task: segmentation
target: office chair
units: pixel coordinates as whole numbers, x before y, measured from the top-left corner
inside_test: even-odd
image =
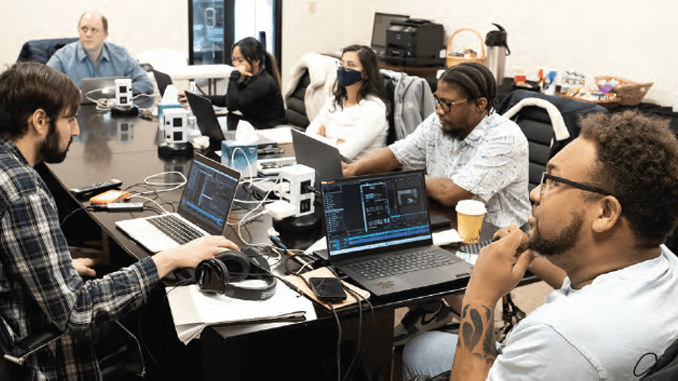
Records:
[[[119,341],[104,342],[96,348],[104,348],[95,352],[100,355],[99,366],[104,381],[110,381],[123,379],[128,380],[134,380],[141,379],[145,373],[145,367],[139,343],[134,335],[118,321],[112,323],[112,328],[122,330],[115,336]],[[25,379],[26,370],[24,364],[32,354],[60,338],[63,334],[53,323],[12,345],[11,338],[4,320],[0,319],[0,350],[4,357],[0,361],[0,381]]]
[[[546,169],[547,162],[567,144],[578,136],[580,131],[579,118],[594,112],[609,112],[601,106],[572,99],[555,96],[551,96],[525,90],[514,90],[498,106],[496,112],[516,122],[524,133],[529,143],[529,192],[540,183],[542,174]]]
[[[67,44],[78,41],[78,38],[72,38],[48,39],[32,40],[25,42],[21,49],[20,53],[17,59],[17,62],[32,61],[39,62],[43,64],[47,63],[53,54]]]
[[[285,101],[286,106],[285,113],[286,118],[290,124],[306,129],[310,123],[309,119],[306,113],[305,100],[304,101],[306,90],[310,83],[310,76],[307,69],[300,78],[294,90],[287,95]]]

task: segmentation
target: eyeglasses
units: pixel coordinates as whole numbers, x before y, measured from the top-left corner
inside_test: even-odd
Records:
[[[439,105],[441,107],[444,113],[448,113],[451,109],[454,106],[462,104],[467,102],[469,100],[468,99],[453,101],[455,102],[447,102],[440,100],[434,93],[433,97],[435,101],[436,105],[436,109]]]
[[[544,172],[541,179],[540,186],[540,194],[543,194],[544,189],[550,189],[554,187],[558,182],[571,186],[578,189],[601,194],[606,195],[611,195],[611,193],[596,187],[576,182],[563,178],[549,174]]]

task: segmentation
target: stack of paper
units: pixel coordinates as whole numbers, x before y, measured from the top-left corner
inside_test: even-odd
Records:
[[[275,295],[268,300],[258,301],[251,301],[231,298],[218,294],[204,294],[197,285],[170,287],[166,289],[172,314],[179,339],[185,344],[195,338],[199,338],[204,328],[210,325],[245,324],[266,323],[305,319],[308,320],[316,318],[315,312],[312,302],[281,282],[277,283]]]

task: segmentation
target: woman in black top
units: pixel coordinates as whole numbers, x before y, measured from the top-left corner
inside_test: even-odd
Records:
[[[254,38],[248,37],[234,43],[232,50],[232,60],[234,69],[230,76],[227,93],[221,96],[209,96],[213,104],[227,108],[229,112],[239,111],[243,114],[242,118],[250,123],[256,128],[270,128],[287,123],[285,116],[284,104],[280,88],[280,76],[273,57],[267,52],[262,44]],[[232,125],[231,120],[229,120],[229,130]],[[230,114],[228,119],[234,118]]]

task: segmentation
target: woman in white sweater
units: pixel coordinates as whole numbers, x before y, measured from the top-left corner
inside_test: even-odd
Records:
[[[334,86],[333,97],[328,99],[316,118],[311,123],[305,132],[310,135],[337,146],[343,156],[352,159],[359,159],[377,149],[385,146],[388,133],[388,126],[387,115],[388,103],[383,77],[379,71],[376,54],[371,48],[361,45],[352,45],[343,49],[342,53],[341,64],[337,72],[337,80]]]

